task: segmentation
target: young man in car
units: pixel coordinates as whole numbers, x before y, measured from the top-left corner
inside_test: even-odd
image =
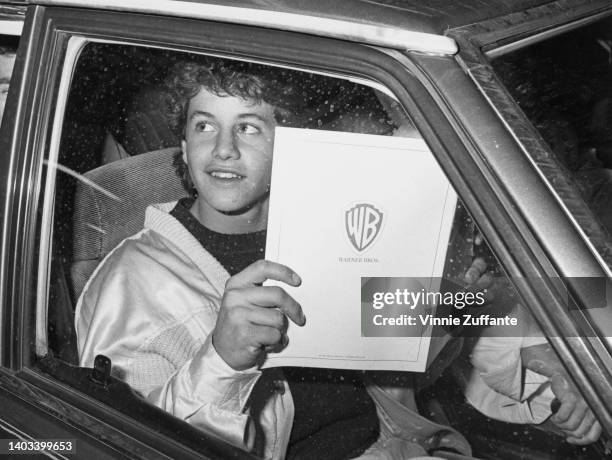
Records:
[[[307,320],[301,306],[281,288],[261,285],[270,278],[295,287],[302,281],[289,267],[263,260],[274,132],[275,125],[292,125],[296,119],[295,91],[286,74],[254,65],[213,61],[206,63],[189,62],[177,65],[169,80],[172,93],[171,118],[183,141],[175,162],[191,198],[148,208],[143,231],[121,243],[98,268],[87,285],[76,308],[77,331],[81,364],[89,367],[98,353],[112,358],[115,373],[152,402],[172,414],[268,458],[401,458],[420,456],[443,449],[469,455],[470,449],[462,436],[447,427],[437,425],[420,416],[415,408],[402,405],[387,392],[369,383],[362,372],[295,368],[258,370],[266,354],[287,345],[287,321],[303,326]]]
[[[460,434],[432,423],[398,403],[377,387],[364,383],[363,372],[292,368],[260,371],[258,365],[268,352],[282,348],[287,342],[287,320],[302,326],[306,319],[301,307],[280,287],[261,286],[266,279],[274,279],[293,286],[300,285],[300,277],[289,268],[263,260],[274,132],[275,125],[296,125],[299,95],[289,80],[299,77],[297,72],[274,70],[255,65],[213,60],[178,64],[169,77],[171,97],[170,117],[181,140],[182,151],[175,162],[191,198],[148,208],[143,231],[120,244],[95,271],[76,308],[77,328],[81,364],[90,366],[98,353],[112,358],[115,373],[157,406],[195,425],[208,429],[267,458],[352,458],[366,453],[372,458],[403,458],[425,454],[439,445],[469,454],[469,447]],[[413,433],[406,425],[421,427]],[[377,411],[389,414],[380,420]]]

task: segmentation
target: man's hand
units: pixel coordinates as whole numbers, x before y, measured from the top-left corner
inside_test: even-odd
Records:
[[[564,432],[568,443],[579,445],[584,445],[592,443],[598,440],[601,434],[602,429],[591,410],[579,393],[570,383],[566,376],[560,373],[556,373],[551,378],[551,388],[560,404],[556,412],[549,420]]]
[[[602,431],[601,426],[579,392],[570,382],[561,363],[549,344],[541,344],[521,349],[521,355],[524,366],[551,379],[551,388],[559,404],[557,411],[550,419],[553,424],[563,431],[569,443],[580,445],[590,444],[598,440]],[[491,273],[487,272],[487,264],[483,258],[479,257],[474,260],[464,276],[464,280],[471,289],[487,290],[486,300],[490,302],[494,297],[495,286],[494,279]],[[482,244],[482,238],[478,234],[475,245]]]
[[[301,307],[283,288],[276,286],[261,286],[263,282],[269,279],[280,281],[291,286],[298,286],[302,283],[300,277],[288,267],[277,263],[261,260],[254,263],[227,281],[216,325],[212,335],[213,344],[217,352],[229,366],[236,370],[248,369],[258,363],[265,352],[283,349],[289,341],[286,334],[289,319],[299,326],[303,326],[306,320]]]
[[[555,413],[549,420],[565,434],[567,442],[579,445],[585,445],[597,441],[602,431],[601,426],[579,392],[572,383],[564,368],[556,354],[549,344],[541,344],[521,349],[521,357],[525,367],[550,378],[551,388],[556,398],[557,406]]]
[[[477,233],[474,238],[474,246],[483,248],[478,252],[486,254],[485,256],[479,256],[474,258],[471,265],[464,274],[464,281],[468,289],[472,291],[484,291],[485,305],[489,307],[494,307],[495,314],[502,316],[506,312],[513,308],[517,301],[515,297],[515,291],[509,280],[498,272],[499,268],[496,261],[490,252],[481,234]],[[495,301],[494,305],[491,303]]]
[[[466,287],[474,291],[485,291],[485,302],[488,304],[494,300],[494,279],[492,273],[486,270],[488,269],[486,261],[482,257],[478,257],[473,260],[471,265],[466,272],[464,276],[464,282],[468,284]]]
[[[485,261],[482,257],[479,257],[474,259],[471,265],[466,272],[464,276],[464,280],[467,284],[476,288],[484,289],[488,287],[492,284],[493,280],[491,273],[487,272],[487,265]]]

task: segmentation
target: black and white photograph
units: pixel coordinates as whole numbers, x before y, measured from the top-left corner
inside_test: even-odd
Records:
[[[0,458],[78,459],[451,460],[612,460],[612,2],[597,0],[0,0]]]

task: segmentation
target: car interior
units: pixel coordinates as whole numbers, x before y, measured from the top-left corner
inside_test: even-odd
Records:
[[[166,118],[163,81],[165,73],[182,54],[162,50],[102,44],[89,44],[79,59],[66,111],[60,151],[62,165],[83,176],[77,181],[72,174],[58,176],[56,215],[54,226],[53,287],[50,291],[49,324],[49,343],[57,356],[75,365],[78,361],[73,328],[74,307],[85,284],[100,261],[121,241],[142,229],[146,206],[155,203],[173,201],[187,195],[172,165],[172,159],[179,147],[179,139],[172,131]],[[345,81],[342,87],[328,78],[304,73],[303,89],[309,93],[302,112],[305,127],[316,129],[326,129],[378,134],[391,134],[395,127],[371,89]]]

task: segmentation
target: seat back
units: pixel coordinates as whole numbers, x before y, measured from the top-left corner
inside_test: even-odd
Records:
[[[71,268],[71,278],[72,298],[77,301],[87,281],[101,260],[124,239],[135,234],[143,228],[146,207],[152,204],[176,200],[187,195],[172,165],[174,155],[179,148],[168,148],[131,157],[104,165],[88,172],[84,175],[86,180],[78,183],[75,194],[75,204],[73,222],[73,254]]]
[[[172,131],[166,113],[163,109],[166,105],[166,94],[163,88],[157,87],[149,87],[143,89],[135,98],[125,120],[124,134],[121,141],[127,152],[133,156],[159,149],[173,147],[180,145],[180,140]]]

